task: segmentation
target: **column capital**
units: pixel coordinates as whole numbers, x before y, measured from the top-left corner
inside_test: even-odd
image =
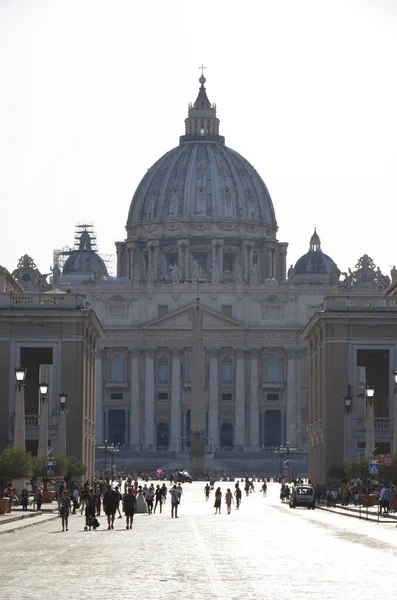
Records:
[[[251,358],[253,358],[258,359],[259,355],[259,349],[255,348],[251,348],[250,352]]]
[[[145,357],[154,357],[155,351],[155,349],[153,348],[144,348],[143,351],[145,355]]]
[[[135,358],[139,357],[142,350],[143,349],[139,347],[135,347],[135,348],[130,349],[130,354],[131,358]]]
[[[171,348],[170,353],[172,358],[180,358],[181,356],[181,350],[178,348]]]
[[[183,240],[178,240],[177,244],[179,245],[177,246],[190,246],[190,240],[188,239],[181,239]]]
[[[222,246],[224,245],[224,241],[221,239],[213,239],[212,242],[211,241],[213,247],[216,246]]]
[[[246,349],[244,348],[236,348],[235,350],[235,354],[236,358],[244,358],[244,357],[246,353]]]
[[[210,359],[213,358],[218,358],[219,356],[219,352],[220,352],[218,348],[209,348],[207,351],[208,356],[209,354]]]

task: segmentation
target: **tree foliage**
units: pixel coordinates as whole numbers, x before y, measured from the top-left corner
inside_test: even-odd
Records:
[[[345,478],[347,474],[346,471],[346,467],[342,464],[331,464],[328,469],[328,473],[327,474],[329,479],[341,479]]]
[[[0,454],[0,476],[2,480],[8,482],[14,479],[30,479],[33,474],[33,456],[24,448],[6,448]]]

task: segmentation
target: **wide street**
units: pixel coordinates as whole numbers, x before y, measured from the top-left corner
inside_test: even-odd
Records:
[[[269,484],[267,498],[263,498],[257,482],[256,493],[246,498],[244,491],[240,510],[233,509],[229,517],[223,504],[221,515],[213,515],[214,492],[206,503],[202,483],[185,484],[178,520],[171,519],[169,497],[161,515],[135,515],[132,531],[126,530],[124,519],[116,519],[114,531],[107,531],[104,516],[100,517],[101,528],[95,532],[83,532],[84,518],[79,515],[70,517],[69,531],[62,533],[59,519],[1,535],[0,563],[1,567],[0,599],[37,599],[50,596],[62,600],[76,597],[92,600],[99,598],[129,599],[133,597],[171,599],[210,599],[224,600],[245,599],[282,600],[286,599],[325,600],[346,597],[356,600],[396,596],[397,532],[395,524],[377,524],[320,510],[290,509],[278,501],[279,484]],[[223,493],[235,484],[220,483]]]

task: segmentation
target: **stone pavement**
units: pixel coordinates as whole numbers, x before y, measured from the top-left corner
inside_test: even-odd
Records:
[[[124,518],[115,520],[115,530],[107,531],[105,517],[100,517],[99,531],[84,532],[84,516],[70,516],[69,532],[62,532],[59,518],[2,536],[0,550],[1,579],[0,600],[13,596],[25,600],[40,600],[49,593],[58,600],[67,600],[76,595],[87,600],[110,597],[125,600],[135,597],[159,597],[163,600],[285,600],[332,600],[348,593],[351,599],[369,600],[374,597],[394,597],[390,592],[395,586],[395,567],[397,555],[397,536],[395,524],[380,527],[374,523],[345,518],[339,513],[322,510],[290,509],[279,501],[279,484],[270,484],[267,498],[258,491],[247,498],[243,493],[241,508],[227,515],[223,504],[221,515],[214,515],[213,491],[209,502],[205,502],[203,483],[185,484],[178,521],[170,518],[169,497],[162,514],[135,516],[132,531],[126,530]],[[223,493],[234,483],[220,483]]]
[[[22,528],[29,527],[42,523],[57,517],[58,507],[57,502],[52,502],[54,503],[42,505],[42,509],[40,511],[34,510],[29,507],[27,511],[23,511],[21,506],[13,506],[11,513],[7,513],[3,515],[0,515],[0,534],[5,533],[12,532]]]

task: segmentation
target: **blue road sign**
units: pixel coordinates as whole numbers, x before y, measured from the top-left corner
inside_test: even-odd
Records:
[[[375,461],[369,461],[368,468],[368,474],[373,475],[378,475],[379,473],[380,468],[379,466],[379,462]]]

